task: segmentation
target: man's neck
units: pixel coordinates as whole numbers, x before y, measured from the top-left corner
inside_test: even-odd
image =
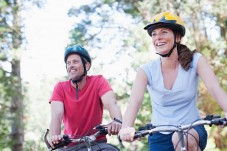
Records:
[[[78,89],[80,90],[85,86],[86,82],[86,76],[84,76],[81,81],[77,83],[78,85]],[[71,84],[75,89],[76,87],[76,83],[73,83],[71,79]]]

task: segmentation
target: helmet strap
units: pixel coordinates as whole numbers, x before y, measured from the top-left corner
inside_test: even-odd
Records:
[[[84,73],[80,78],[75,80],[71,79],[71,82],[72,80],[73,84],[76,84],[76,99],[78,99],[78,90],[79,92],[78,84],[83,78],[83,76],[86,76],[87,72],[86,67],[85,63],[86,65],[86,61],[82,56],[81,59],[83,64],[84,72]]]
[[[168,57],[172,54],[173,50],[176,46],[176,42],[174,42],[174,44],[172,48],[168,53],[165,54],[155,53],[163,57]]]
[[[82,75],[79,79],[75,80],[71,79],[72,83],[75,84],[76,84],[76,90],[75,88],[76,92],[76,99],[78,99],[78,94],[79,88],[78,87],[78,83],[82,80],[83,76]]]
[[[173,46],[169,51],[169,52],[165,54],[155,53],[163,57],[168,57],[172,54],[173,50],[177,45],[176,38],[176,34],[174,34],[174,40],[175,38]]]

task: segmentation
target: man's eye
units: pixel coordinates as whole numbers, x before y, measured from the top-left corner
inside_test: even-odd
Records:
[[[73,61],[74,65],[75,64],[79,62],[76,60]]]
[[[169,32],[166,31],[161,32],[164,33],[164,34]]]
[[[156,33],[152,33],[151,36],[156,36]]]

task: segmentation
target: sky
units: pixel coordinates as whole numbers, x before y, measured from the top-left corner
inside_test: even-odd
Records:
[[[22,58],[22,69],[21,67],[23,81],[28,82],[33,82],[42,80],[44,78],[56,78],[61,77],[67,75],[63,58],[64,50],[68,43],[69,45],[69,31],[74,23],[77,22],[76,18],[71,18],[67,16],[67,13],[70,8],[74,6],[78,7],[82,4],[88,4],[94,0],[67,0],[67,4],[65,0],[47,0],[47,2],[43,8],[38,8],[34,7],[27,12],[25,16],[25,34],[27,41],[26,47],[26,51],[23,51]],[[103,71],[99,73],[102,74],[106,77],[114,76],[115,77],[124,72],[124,67],[130,66],[129,61],[127,56],[122,55],[122,59],[109,66],[102,69]],[[107,60],[112,57],[110,50],[118,49],[119,45],[118,37],[111,44],[99,51],[99,59],[92,62],[92,66],[99,66],[100,62],[106,59]],[[125,16],[117,14],[116,19],[122,25],[127,22]],[[116,76],[113,75],[116,74]]]
[[[34,77],[38,78],[44,76],[52,77],[65,76],[67,72],[64,70],[65,66],[63,59],[64,49],[69,42],[69,31],[72,27],[74,21],[66,15],[68,11],[72,6],[78,6],[81,4],[85,4],[90,2],[92,0],[67,0],[67,4],[65,0],[47,0],[47,2],[43,8],[39,8],[33,7],[25,14],[25,25],[26,47],[26,51],[23,51],[22,58],[22,77],[24,81],[33,81]]]

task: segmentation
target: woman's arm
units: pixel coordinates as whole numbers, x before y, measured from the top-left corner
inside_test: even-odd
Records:
[[[206,60],[203,56],[201,56],[198,61],[198,66],[197,70],[198,74],[204,83],[206,87],[210,93],[218,103],[220,107],[224,110],[226,119],[227,117],[227,94],[221,87],[218,81],[218,80],[210,66]]]
[[[123,119],[123,123],[122,127],[133,127],[134,125],[135,119],[136,121],[137,114],[141,106],[144,96],[145,90],[146,92],[147,81],[147,77],[145,71],[140,68],[139,68],[135,79],[133,84],[132,91],[130,96],[129,103],[124,116]]]
[[[142,69],[139,69],[136,76],[135,80],[133,84],[132,91],[130,97],[129,103],[124,116],[123,119],[122,129],[121,129],[119,134],[121,139],[125,141],[133,141],[134,133],[135,133],[134,124],[135,121],[139,110],[141,106],[144,96],[144,94],[146,90],[147,82],[148,82],[147,77],[145,73]]]

